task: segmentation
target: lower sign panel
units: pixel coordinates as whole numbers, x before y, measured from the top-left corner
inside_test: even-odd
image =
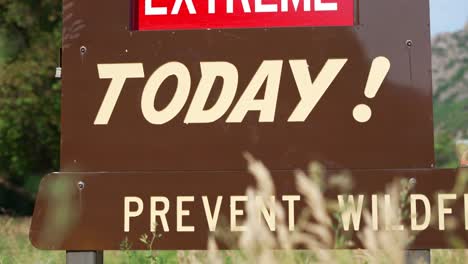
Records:
[[[60,250],[117,250],[130,246],[134,250],[147,249],[146,245],[139,240],[143,234],[150,236],[154,230],[159,235],[153,247],[160,250],[185,249],[206,249],[208,238],[222,232],[236,238],[242,232],[246,201],[251,199],[245,195],[248,186],[256,187],[255,178],[246,172],[126,172],[122,173],[57,173],[46,176],[41,184],[30,232],[30,238],[34,246],[41,249]],[[411,249],[440,248],[453,248],[446,238],[455,234],[461,241],[468,242],[465,208],[468,201],[467,189],[462,185],[455,187],[458,174],[468,174],[468,169],[451,170],[413,169],[409,170],[350,170],[355,188],[351,190],[334,191],[330,189],[325,192],[326,200],[358,210],[355,216],[361,220],[357,226],[351,216],[341,215],[341,232],[354,242],[354,248],[363,247],[356,235],[365,229],[363,214],[367,207],[372,214],[372,196],[383,192],[390,183],[396,181],[410,183],[407,204],[401,209],[411,213],[403,216],[404,230],[412,233],[418,231],[416,238],[410,246]],[[322,206],[311,201],[295,186],[304,186],[304,182],[298,185],[293,171],[272,171],[272,179],[275,185],[275,198],[285,209],[285,225],[293,234],[299,227],[297,220],[305,207],[318,208]],[[221,248],[236,248],[235,242],[233,246],[220,241]],[[274,230],[274,220],[264,222],[268,228]],[[424,227],[426,217],[436,219]],[[409,216],[418,213],[415,223]],[[350,194],[356,203],[351,205]],[[451,224],[455,218],[457,225]],[[334,179],[328,176],[323,179]]]

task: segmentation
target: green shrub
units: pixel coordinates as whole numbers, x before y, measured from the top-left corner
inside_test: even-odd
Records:
[[[49,171],[58,169],[60,138],[60,85],[54,78],[54,69],[58,62],[61,33],[61,9],[62,1],[56,0],[33,0],[28,1],[0,0],[0,36],[9,36],[0,42],[4,48],[0,67],[0,202],[0,208],[10,209],[21,205],[5,201],[11,201],[13,193],[18,199],[28,192],[31,198],[35,192],[41,176]],[[19,214],[31,213],[32,198],[27,204],[13,210]]]

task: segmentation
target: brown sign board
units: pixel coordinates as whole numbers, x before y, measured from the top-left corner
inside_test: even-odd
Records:
[[[384,0],[359,0],[355,14],[356,26],[338,27],[320,27],[155,31],[130,31],[129,26],[130,16],[129,1],[64,1],[63,79],[61,171],[136,171],[238,170],[246,168],[241,153],[248,151],[261,160],[272,170],[297,169],[316,159],[331,168],[427,168],[434,166],[429,12],[428,1]],[[232,102],[219,118],[210,123],[189,123],[186,117],[202,76],[202,62],[225,62],[233,65],[238,71],[238,82]],[[183,106],[171,120],[161,124],[155,124],[158,120],[149,120],[141,105],[154,97],[149,90],[158,86],[150,82],[148,89],[144,89],[153,73],[162,66],[172,62],[183,64],[190,74],[189,94]],[[144,78],[128,78],[125,82],[106,124],[94,125],[112,80],[104,71],[99,74],[98,65],[138,62],[144,71]],[[270,94],[278,89],[277,96],[270,96],[262,112],[255,110],[260,105],[252,104],[241,120],[232,116],[242,111],[239,102],[249,84],[266,61],[278,61],[268,81],[272,83],[279,80],[279,88],[271,83]],[[332,59],[347,60],[321,98],[303,95],[308,107],[317,99],[314,109],[297,118],[304,121],[289,121],[302,99],[297,83],[300,78],[314,82],[321,71],[325,75],[332,71],[324,67]],[[374,98],[366,98],[365,91],[373,60],[379,57],[388,58],[391,66]],[[162,82],[154,100],[155,110],[164,110],[167,105],[175,105],[173,98],[177,91],[182,92],[184,84],[172,76]],[[372,118],[366,123],[357,122],[353,116],[354,107],[366,103],[372,111]],[[224,81],[217,80],[204,107],[209,108],[219,101]],[[308,69],[297,67],[295,77],[289,62],[293,60],[305,60]],[[256,96],[260,100],[265,97],[266,87],[264,83]],[[224,83],[224,90],[233,83],[232,77]]]
[[[305,168],[310,161],[318,161],[331,169],[350,169],[358,183],[356,193],[378,193],[393,179],[400,177],[417,179],[420,193],[432,198],[441,189],[449,189],[455,180],[456,170],[434,170],[430,28],[429,21],[429,1],[385,0],[354,0],[354,25],[330,26],[273,27],[137,31],[133,24],[135,11],[131,1],[64,0],[61,172],[44,178],[39,192],[30,233],[33,244],[41,249],[96,250],[120,249],[120,243],[125,237],[135,240],[149,229],[149,216],[136,219],[131,232],[124,231],[124,197],[133,196],[148,199],[154,195],[166,196],[171,203],[179,195],[231,196],[244,194],[247,186],[255,183],[247,172],[243,153],[248,152],[263,162],[271,170],[280,195],[297,193],[292,175],[295,169]],[[196,231],[187,233],[171,231],[165,232],[158,244],[158,249],[204,249],[210,233],[200,214],[202,209],[195,203],[193,213],[187,220],[197,226]],[[82,187],[69,189],[67,217],[75,219],[73,224],[62,230],[60,240],[51,239],[48,229],[53,224],[54,206],[64,198],[47,195],[62,178]],[[412,248],[448,247],[441,230],[426,230]],[[171,226],[176,216],[169,211],[168,221]],[[228,213],[225,205],[220,214]]]
[[[31,228],[30,238],[34,246],[42,249],[81,250],[120,250],[122,241],[129,240],[132,244],[132,249],[147,249],[146,245],[138,241],[142,234],[151,235],[151,197],[163,197],[168,199],[166,219],[168,231],[164,231],[163,221],[158,217],[159,226],[155,230],[162,236],[156,241],[155,248],[162,250],[207,249],[208,238],[227,231],[234,237],[240,233],[232,231],[232,197],[245,195],[246,187],[255,185],[254,177],[246,172],[212,172],[139,172],[103,173],[60,173],[47,176],[42,183]],[[364,202],[370,208],[372,195],[384,193],[387,186],[397,178],[412,178],[416,183],[412,193],[428,197],[431,212],[427,212],[437,220],[417,235],[415,241],[408,246],[412,249],[445,248],[453,248],[448,232],[461,241],[468,241],[468,234],[465,229],[468,219],[464,214],[468,199],[459,194],[455,205],[445,205],[453,211],[442,218],[438,216],[438,195],[452,193],[458,173],[468,173],[468,169],[451,170],[429,169],[393,170],[351,170],[355,187],[351,192],[356,196],[363,195]],[[277,199],[282,199],[283,195],[298,195],[293,171],[276,171],[271,174],[276,187]],[[125,230],[124,197],[139,197],[142,201],[141,214],[128,218],[128,231]],[[178,206],[177,202],[180,197],[193,197],[193,201],[184,202],[183,207],[189,214],[181,217],[183,226],[193,226],[193,231],[181,232],[178,226]],[[214,231],[210,230],[202,197],[207,197],[212,215],[219,202],[220,209]],[[62,219],[73,219],[59,238],[52,236],[48,232],[55,234],[61,227]],[[294,218],[297,219],[305,206],[304,198],[294,204]],[[60,199],[54,199],[53,187],[70,184],[70,188],[65,188]],[[460,220],[455,230],[449,230],[449,217],[455,217]],[[326,194],[327,199],[337,201],[337,195],[331,192]],[[419,212],[424,206],[418,203],[416,208],[422,219],[425,212]],[[236,210],[243,210],[245,202],[238,201]],[[363,231],[365,223],[362,218],[357,231]],[[78,181],[87,185],[81,190],[75,186]],[[360,240],[355,237],[355,247],[362,248]],[[242,216],[236,216],[237,225],[242,225]],[[129,210],[133,212],[137,211],[136,204],[132,203]],[[227,249],[238,245],[223,245],[221,238],[220,245]],[[158,210],[162,210],[163,204],[159,201],[156,206]],[[441,220],[445,222],[443,231],[439,226]],[[404,231],[414,231],[408,224]],[[339,171],[329,171],[330,176]],[[284,206],[288,206],[287,201],[281,201]],[[350,233],[355,234],[351,228]]]

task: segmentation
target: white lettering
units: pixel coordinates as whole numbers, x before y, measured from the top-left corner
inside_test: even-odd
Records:
[[[237,216],[241,216],[244,215],[244,210],[238,209],[237,208],[237,203],[240,202],[247,202],[248,198],[247,196],[231,196],[230,201],[230,213],[231,231],[234,232],[241,232],[246,231],[246,226],[240,225],[242,226],[237,226]]]
[[[379,205],[378,207],[379,202],[378,195],[373,195],[371,196],[372,212],[372,227],[374,231],[376,231],[378,230],[379,222],[379,217],[378,219],[379,211]]]
[[[202,76],[199,84],[185,119],[185,123],[209,123],[218,120],[229,108],[235,96],[238,84],[238,72],[235,66],[227,62],[201,62],[201,68]],[[208,110],[204,110],[204,107],[208,98],[214,83],[217,77],[223,77],[223,86],[217,102]]]
[[[243,6],[243,11],[246,13],[251,13],[251,10],[250,5],[248,0],[241,0],[242,8]],[[233,6],[234,0],[227,0],[226,7],[226,12],[229,13],[233,13]]]
[[[179,12],[183,1],[185,3],[190,14],[196,14],[196,11],[193,3],[192,0],[176,0],[174,4],[173,8],[171,12],[172,15],[177,15]]]
[[[167,7],[153,7],[152,2],[152,0],[145,0],[145,15],[167,15]]]
[[[260,111],[260,115],[259,122],[273,122],[274,120],[279,87],[283,62],[280,60],[273,60],[269,61],[264,61],[259,68],[231,113],[227,120],[228,123],[238,123],[242,122],[244,118],[249,111]],[[254,99],[265,81],[266,83],[265,94],[263,99]]]
[[[445,215],[450,214],[452,214],[452,209],[450,208],[446,208],[445,205],[445,201],[448,200],[455,200],[456,198],[456,194],[439,194],[438,197],[438,210],[439,226],[439,230],[445,230]]]
[[[125,82],[127,78],[144,78],[144,71],[142,63],[123,63],[121,64],[98,64],[97,66],[100,79],[112,79],[108,89],[94,122],[95,125],[107,125],[114,109]]]
[[[160,217],[164,232],[169,232],[169,228],[166,216],[169,210],[169,202],[168,198],[164,197],[151,197],[150,200],[151,206],[150,217],[150,228],[151,232],[156,232],[156,225],[157,227],[156,217],[158,216]],[[158,203],[163,203],[163,209],[159,210],[156,209],[156,204]]]
[[[287,12],[289,9],[288,0],[281,0],[281,11],[283,12]],[[304,11],[311,11],[311,0],[305,0],[303,1],[304,7]],[[292,0],[292,3],[295,11],[298,11],[298,8],[300,0]]]
[[[177,199],[177,209],[176,207],[177,213],[177,232],[194,232],[195,230],[194,226],[184,226],[183,223],[183,218],[184,216],[188,216],[190,215],[190,211],[188,210],[184,210],[183,207],[183,203],[186,202],[194,202],[194,196],[178,196]]]
[[[338,5],[336,2],[332,3],[323,3],[322,0],[314,0],[315,6],[315,10],[318,11],[337,11],[338,9]]]
[[[267,206],[265,203],[262,196],[256,196],[256,201],[258,208],[260,208],[262,214],[268,226],[271,231],[276,231],[276,223],[275,204],[275,196],[271,196],[269,202],[267,202]],[[269,211],[268,209],[267,207],[269,207]]]
[[[349,195],[346,203],[343,195],[338,195],[339,207],[341,211],[341,216],[343,227],[345,231],[350,231],[350,223],[352,219],[354,231],[358,231],[359,230],[362,213],[364,199],[364,195],[358,195],[358,201],[356,206],[353,195]]]
[[[329,59],[313,83],[310,78],[309,67],[306,60],[290,60],[289,62],[300,94],[301,100],[291,115],[288,121],[291,122],[304,122],[310,113],[315,107],[347,61],[347,59]]]
[[[411,194],[410,197],[410,203],[411,225],[411,230],[416,231],[421,231],[426,229],[429,227],[431,216],[431,209],[429,200],[425,195],[419,194]],[[417,221],[417,202],[418,200],[423,202],[424,206],[424,219],[422,224],[418,224]]]
[[[189,95],[191,82],[189,71],[186,66],[178,62],[170,62],[163,65],[156,70],[149,79],[143,91],[141,103],[142,112],[147,121],[153,124],[163,124],[173,119],[180,111],[183,107]],[[156,94],[164,80],[173,75],[176,76],[178,80],[175,94],[168,106],[164,109],[159,111],[154,108]]]
[[[210,14],[214,14],[215,12],[215,4],[216,0],[209,0],[208,3],[208,13]]]
[[[129,232],[130,230],[130,218],[140,216],[143,211],[143,200],[138,197],[125,197],[124,200],[124,232]],[[131,211],[130,208],[130,204],[132,203],[136,203],[137,205],[137,210],[135,211]]]
[[[222,196],[218,196],[216,202],[214,211],[212,214],[210,208],[209,201],[207,196],[203,196],[202,199],[205,212],[207,218],[208,226],[210,231],[213,232],[216,230],[216,227],[220,211],[222,201],[223,197]]]
[[[273,12],[277,12],[278,11],[278,7],[277,4],[265,4],[264,5],[263,0],[255,0],[255,11],[259,13]]]
[[[287,201],[288,205],[288,222],[289,222],[288,226],[290,231],[294,231],[295,229],[295,208],[294,204],[296,201],[300,201],[300,196],[298,195],[286,195],[282,197],[283,202],[284,201]]]
[[[391,200],[391,196],[389,194],[385,194],[384,197],[384,209],[385,229],[388,231],[392,230],[393,231],[400,231],[404,230],[404,226],[400,224],[395,224],[390,221],[392,220],[401,220],[399,219],[393,215],[396,212],[393,210],[398,208],[392,208]]]

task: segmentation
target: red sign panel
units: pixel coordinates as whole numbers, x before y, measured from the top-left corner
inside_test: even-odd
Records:
[[[187,29],[234,28],[282,27],[330,26],[352,26],[354,22],[354,0],[136,0],[134,30],[164,30]]]

